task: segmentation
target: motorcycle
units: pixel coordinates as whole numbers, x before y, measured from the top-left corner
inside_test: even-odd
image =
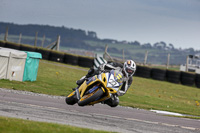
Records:
[[[67,104],[72,105],[78,103],[79,106],[92,105],[99,103],[106,100],[110,98],[112,94],[117,94],[118,91],[123,82],[123,74],[118,70],[112,70],[109,72],[103,72],[99,74],[89,78],[86,80],[71,93],[67,96],[65,100]]]

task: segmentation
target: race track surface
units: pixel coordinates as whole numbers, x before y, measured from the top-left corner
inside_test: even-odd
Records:
[[[13,117],[31,120],[57,123],[69,125],[94,129],[101,130],[120,132],[127,133],[167,133],[165,132],[174,133],[200,133],[200,120],[181,118],[172,117],[160,115],[150,111],[139,109],[119,106],[115,108],[112,108],[106,105],[99,104],[92,106],[80,107],[76,105],[72,106],[66,105],[65,101],[65,97],[53,96],[22,91],[10,90],[0,88],[0,115],[2,116]]]

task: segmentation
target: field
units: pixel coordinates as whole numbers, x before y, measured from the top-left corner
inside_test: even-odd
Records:
[[[124,106],[128,106],[136,108],[151,109],[163,110],[168,111],[176,112],[191,115],[200,116],[200,108],[199,104],[200,100],[200,89],[193,87],[185,86],[178,84],[174,84],[167,82],[163,82],[155,80],[142,78],[138,77],[134,77],[133,83],[126,95],[120,97],[120,105]],[[4,80],[0,80],[0,87],[5,88],[19,90],[24,90],[34,92],[47,94],[54,95],[67,96],[72,90],[70,89],[76,87],[75,81],[79,79],[87,73],[88,68],[83,68],[75,66],[41,60],[39,66],[37,81],[33,82],[21,82]]]

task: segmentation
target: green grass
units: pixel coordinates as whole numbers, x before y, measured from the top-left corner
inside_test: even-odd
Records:
[[[52,123],[38,122],[27,120],[18,119],[14,118],[0,117],[0,133],[53,133],[65,133],[63,132],[70,133],[108,133],[105,131],[101,131],[89,129],[84,128],[80,128],[66,125],[56,124]]]
[[[200,116],[200,107],[198,103],[200,102],[200,89],[193,87],[185,86],[177,84],[173,84],[168,82],[163,82],[155,80],[136,77],[133,81],[134,82],[130,89],[128,91],[127,95],[123,96],[125,97],[120,97],[121,104],[126,106],[137,107],[147,109],[152,109],[170,111],[175,112],[192,115],[196,115]]]
[[[195,87],[185,86],[178,84],[174,84],[172,83],[142,78],[138,77],[134,77],[133,83],[126,94],[120,98],[120,105],[133,107],[147,109],[152,109],[163,110],[181,113],[192,115],[200,116],[200,108],[199,104],[200,100],[200,89]],[[0,86],[3,88],[22,90],[53,95],[58,95],[65,96],[71,92],[71,88],[77,87],[75,82],[87,73],[88,68],[84,68],[57,63],[46,61],[40,61],[38,73],[37,81],[33,82],[21,82],[5,80],[0,80]],[[81,68],[83,70],[78,70],[77,68]]]
[[[185,118],[194,119],[198,119],[196,120],[200,119],[200,117],[194,116],[178,116],[166,115],[167,116],[172,117]]]

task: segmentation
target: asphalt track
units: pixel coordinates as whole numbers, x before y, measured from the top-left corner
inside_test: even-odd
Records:
[[[11,90],[4,89],[0,88],[0,115],[2,116],[13,117],[31,120],[57,123],[69,125],[94,129],[101,130],[120,132],[127,133],[155,133],[153,132],[162,133],[200,133],[200,120],[181,118],[172,117],[160,115],[150,111],[140,109],[125,107],[120,107],[112,108],[106,105],[98,104],[92,106],[80,107],[76,105],[72,106],[66,104],[63,97],[40,94],[30,92]]]

